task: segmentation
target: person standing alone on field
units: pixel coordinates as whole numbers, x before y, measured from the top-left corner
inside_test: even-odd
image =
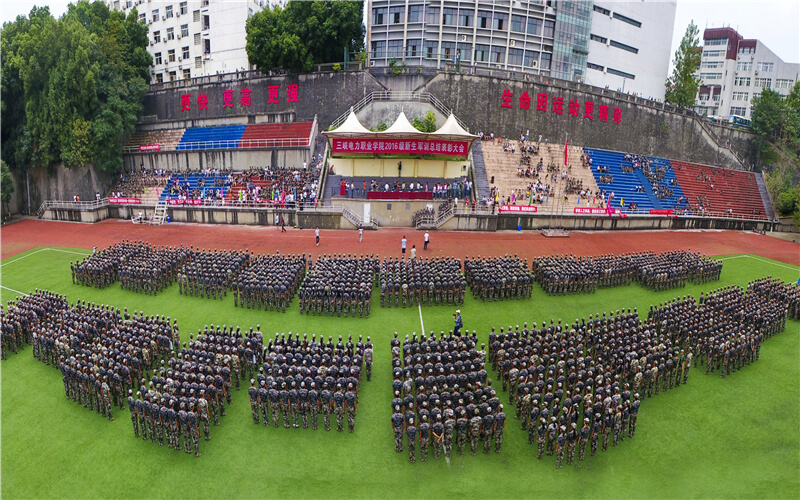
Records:
[[[401,253],[405,256],[407,243],[406,237],[404,234],[401,240]]]
[[[426,231],[424,235],[424,250],[427,250],[430,239],[429,233]]]
[[[320,240],[320,231],[318,225],[315,230],[316,244],[316,246],[319,246]]]
[[[360,224],[358,228],[359,234],[359,243],[361,243],[363,239],[363,228]]]

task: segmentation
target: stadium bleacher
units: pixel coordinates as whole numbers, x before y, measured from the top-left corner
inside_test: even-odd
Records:
[[[726,215],[751,219],[759,219],[766,220],[767,216],[754,173],[699,165],[681,161],[672,161],[673,168],[685,195],[689,199],[689,204],[695,213],[701,212],[698,208],[702,206],[702,212],[709,213],[716,215]]]
[[[195,128],[187,128],[176,148],[178,150],[219,149],[236,148],[247,126],[245,125],[236,125],[232,126],[203,127]]]
[[[269,147],[278,146],[283,144],[297,146],[306,144],[311,134],[313,122],[298,122],[294,123],[256,124],[247,126],[239,142],[238,147],[242,148],[255,147]]]
[[[161,193],[158,201],[166,201],[170,199],[177,199],[182,197],[193,199],[199,199],[210,196],[213,193],[219,192],[221,199],[227,195],[229,175],[215,174],[208,175],[200,174],[192,174],[188,175],[182,174],[171,177],[167,185]]]
[[[185,131],[184,127],[175,129],[154,130],[144,131],[137,131],[131,135],[126,144],[126,148],[131,149],[137,149],[141,146],[149,146],[156,145],[160,146],[160,150],[174,150],[180,141]]]

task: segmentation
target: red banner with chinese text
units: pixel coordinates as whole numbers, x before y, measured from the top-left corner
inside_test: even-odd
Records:
[[[139,145],[139,151],[145,152],[154,151],[160,151],[160,144],[149,144],[147,145]]]
[[[574,214],[603,215],[609,215],[609,209],[605,208],[594,208],[574,207]],[[620,214],[622,210],[618,209],[611,209],[610,212],[614,214]]]
[[[499,207],[499,211],[502,212],[530,213],[536,213],[538,210],[536,206],[529,206],[507,205],[503,205]]]
[[[654,215],[665,215],[669,216],[673,215],[673,210],[655,209],[651,209],[650,211],[649,209],[649,214]]]
[[[202,199],[169,199],[167,201],[169,205],[202,205],[203,201]]]
[[[381,154],[414,154],[444,156],[467,156],[469,149],[468,141],[424,140],[409,139],[405,140],[377,138],[379,139],[332,139],[333,153],[358,153]]]
[[[108,198],[108,202],[111,204],[141,204],[141,199],[137,198]]]

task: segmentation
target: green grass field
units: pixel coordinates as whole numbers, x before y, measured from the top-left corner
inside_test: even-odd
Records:
[[[635,438],[587,459],[576,468],[555,469],[553,457],[537,460],[516,420],[509,417],[502,454],[456,456],[449,466],[444,459],[409,465],[407,453],[396,454],[390,424],[391,383],[389,341],[395,330],[402,336],[421,330],[419,309],[381,309],[375,293],[370,319],[300,316],[295,301],[287,314],[234,308],[231,295],[223,302],[179,296],[176,285],[156,297],[124,291],[116,285],[104,291],[72,285],[68,265],[83,249],[33,250],[2,261],[2,302],[38,287],[66,294],[71,301],[81,299],[178,317],[183,338],[207,324],[261,325],[268,339],[275,331],[331,335],[370,335],[376,346],[373,380],[362,385],[355,434],[253,426],[245,390],[234,394],[234,402],[208,442],[201,441],[201,459],[134,438],[127,409],[113,422],[65,398],[59,371],[34,359],[29,348],[1,363],[0,495],[4,498],[260,498],[269,497],[340,498],[384,497],[411,498],[529,498],[572,497],[605,498],[800,498],[800,322],[788,322],[786,331],[763,343],[760,360],[725,379],[692,370],[688,384],[643,401]],[[600,291],[594,295],[549,297],[536,287],[532,300],[483,304],[469,298],[461,309],[466,327],[485,341],[490,327],[560,318],[567,322],[594,313],[631,307],[645,313],[650,305],[683,294],[695,294],[729,284],[747,285],[747,281],[770,274],[790,282],[800,278],[800,268],[754,256],[735,256],[725,260],[721,281],[660,293],[650,292],[636,285]],[[426,331],[452,328],[452,307],[422,307]]]

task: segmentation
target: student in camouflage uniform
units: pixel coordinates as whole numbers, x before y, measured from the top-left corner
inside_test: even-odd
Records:
[[[344,397],[346,405],[347,420],[348,424],[348,429],[350,433],[354,432],[356,411],[357,404],[358,398],[351,382],[348,386],[348,389],[345,394]]]
[[[414,420],[415,419],[411,418],[408,425],[406,429],[407,441],[408,442],[409,460],[410,463],[415,463],[416,458],[415,451],[417,433],[417,429],[414,424]]]
[[[495,452],[500,453],[503,440],[503,435],[506,417],[505,413],[503,411],[503,406],[502,404],[498,406],[499,411],[495,417],[495,427],[494,431],[495,441]]]
[[[440,456],[444,442],[444,436],[445,430],[444,425],[441,421],[441,414],[436,414],[436,420],[431,428],[431,432],[434,443],[434,458],[438,460]]]
[[[474,457],[477,453],[477,446],[478,440],[481,435],[482,431],[482,427],[483,421],[479,414],[475,412],[475,414],[470,421],[470,441],[471,453]]]
[[[207,398],[205,391],[201,389],[199,395],[197,406],[197,410],[199,417],[200,423],[201,421],[203,427],[204,439],[209,442],[210,438],[210,429],[209,406]]]
[[[418,430],[419,438],[420,456],[422,462],[426,462],[428,453],[428,444],[430,436],[430,425],[427,421],[427,416],[423,416]]]
[[[591,432],[589,425],[589,419],[584,417],[584,424],[580,431],[579,455],[578,460],[583,461],[585,457],[586,446],[590,436]]]
[[[547,438],[547,424],[545,418],[541,418],[539,426],[537,428],[537,458],[541,459],[543,455]]]
[[[565,454],[566,442],[567,438],[566,433],[566,426],[561,426],[556,440],[556,448],[555,446],[556,459],[555,468],[562,468]]]
[[[392,415],[391,419],[393,434],[394,432],[396,450],[398,453],[402,452],[403,448],[402,444],[403,440],[403,436],[405,419],[400,411],[400,407],[396,405],[395,411]]]
[[[128,394],[128,405],[131,415],[132,426],[133,426],[135,437],[139,438],[139,431],[138,416],[136,406],[136,401],[133,397],[133,393],[132,389],[129,389]]]
[[[249,399],[250,403],[252,416],[254,424],[259,424],[259,415],[258,394],[258,390],[255,386],[255,379],[250,379],[251,386],[248,390]]]

